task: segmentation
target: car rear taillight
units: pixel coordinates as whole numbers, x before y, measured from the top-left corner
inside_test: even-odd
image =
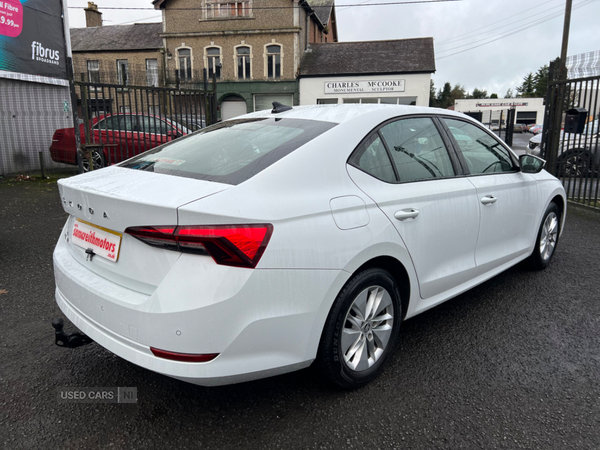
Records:
[[[161,358],[184,362],[209,362],[215,358],[220,354],[194,354],[180,353],[157,349],[151,347],[150,349],[154,355]]]
[[[128,227],[125,232],[149,245],[169,250],[199,254],[210,254],[217,263],[223,265],[252,268],[256,267],[270,239],[273,229],[272,224],[251,224],[247,225],[183,226],[164,226]]]
[[[60,130],[56,130],[54,134],[52,140],[52,142],[59,142],[63,137],[64,132]]]

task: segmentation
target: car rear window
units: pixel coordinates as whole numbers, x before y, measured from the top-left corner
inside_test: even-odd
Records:
[[[219,182],[235,185],[247,180],[280,159],[336,125],[335,123],[309,120],[278,118],[257,118],[253,119],[240,119],[219,123],[151,150],[119,164],[126,168]]]

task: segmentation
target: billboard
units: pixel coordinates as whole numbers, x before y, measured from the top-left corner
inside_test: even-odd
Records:
[[[66,49],[63,29],[61,0],[0,0],[0,70],[26,74],[66,79]]]

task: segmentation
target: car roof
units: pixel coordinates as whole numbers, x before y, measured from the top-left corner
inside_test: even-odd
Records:
[[[329,105],[316,105],[296,106],[289,110],[278,113],[272,113],[271,110],[264,110],[236,117],[235,119],[245,118],[276,117],[313,120],[326,121],[340,124],[350,121],[359,117],[367,118],[373,116],[380,118],[383,116],[396,117],[404,115],[425,114],[437,114],[450,115],[474,120],[463,114],[451,110],[407,105],[371,104],[331,104]]]

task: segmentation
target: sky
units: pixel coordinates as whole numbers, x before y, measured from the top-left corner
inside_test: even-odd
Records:
[[[564,21],[565,0],[466,0],[408,4],[379,5],[383,3],[398,3],[403,0],[336,0],[336,10],[339,42],[433,37],[436,59],[436,71],[432,78],[437,89],[442,88],[445,82],[463,85],[470,93],[474,88],[485,89],[490,94],[495,93],[502,98],[510,87],[516,94],[516,88],[527,74],[538,69],[560,55]],[[572,55],[600,50],[600,0],[573,0],[568,55]],[[132,23],[160,22],[160,12],[153,10],[109,10],[102,7],[123,7],[125,2],[117,0],[94,0],[103,14],[104,26]],[[71,27],[85,27],[84,9],[69,8],[69,23]],[[128,0],[125,6],[133,8],[152,8],[151,0]],[[88,0],[67,0],[68,7],[86,7]]]

